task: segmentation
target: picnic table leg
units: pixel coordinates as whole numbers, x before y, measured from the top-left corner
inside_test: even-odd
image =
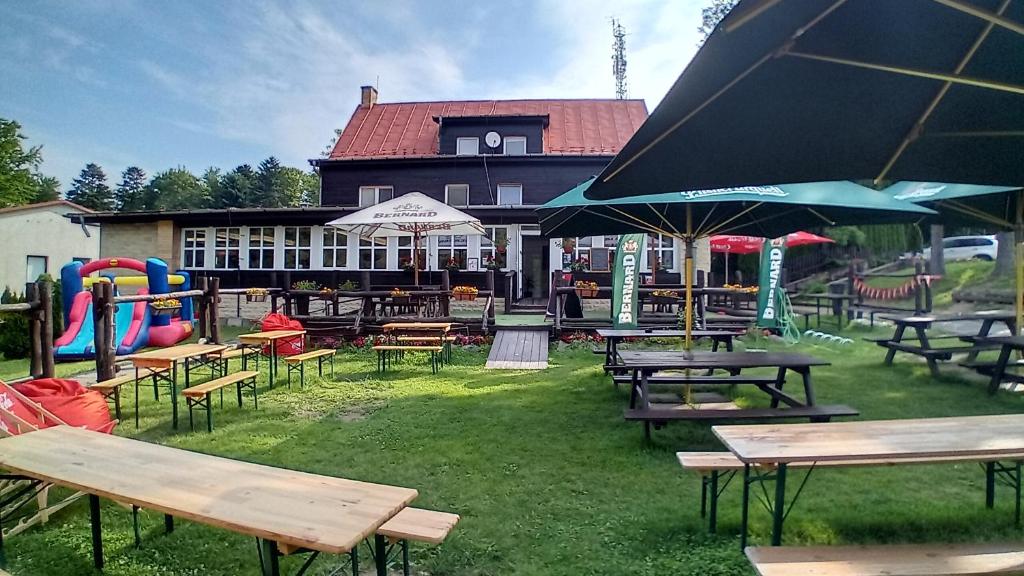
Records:
[[[273,388],[275,383],[278,365],[277,360],[277,340],[273,338],[270,342],[270,350],[271,354],[270,365],[270,380],[269,385],[271,389]]]
[[[640,395],[641,405],[644,410],[650,409],[649,394],[649,373],[645,370],[641,370],[640,383]]]
[[[92,542],[94,565],[97,570],[103,570],[104,564],[102,542],[102,534],[100,504],[99,497],[90,493],[89,498],[90,518],[92,538]]]
[[[816,402],[815,394],[814,392],[810,369],[809,367],[805,367],[797,371],[801,374],[803,383],[806,403],[807,406],[814,406]]]
[[[640,371],[634,369],[632,372],[630,392],[630,400],[629,405],[630,409],[636,408],[636,400],[639,383],[638,378],[638,372]]]
[[[710,485],[709,489],[711,494],[709,518],[709,533],[714,534],[717,532],[717,520],[718,488],[719,473],[717,470],[713,470],[711,474]]]
[[[1007,345],[1003,345],[995,367],[992,374],[988,388],[989,394],[995,394],[998,390],[1004,376],[1007,364],[1012,353],[1012,348]]]
[[[891,343],[897,343],[901,342],[906,329],[906,324],[899,324],[893,336],[890,340]],[[897,351],[895,348],[890,347],[886,355],[884,362],[885,365],[892,365],[893,360]]]
[[[174,530],[174,517],[169,514],[165,514],[164,516],[165,534],[171,534]]]
[[[741,551],[745,550],[747,542],[748,532],[749,507],[750,491],[750,464],[744,464],[742,497],[741,512],[740,547]]]
[[[777,372],[776,380],[774,386],[778,391],[782,391],[785,381],[786,372],[786,368],[780,367]],[[778,397],[773,395],[770,405],[771,408],[777,408],[780,401]]]
[[[178,405],[176,381],[177,381],[177,361],[172,361],[172,372],[170,385],[171,391],[172,415],[172,428],[177,430],[178,426]],[[188,364],[186,360],[185,367],[185,388],[189,388],[189,373]]]
[[[773,523],[771,541],[771,546],[780,546],[782,542],[782,532],[786,509],[785,508],[785,490],[787,466],[785,463],[780,463],[776,471],[775,500],[773,511]]]
[[[135,427],[138,428],[139,426],[139,369],[136,365],[135,370],[134,392],[135,414]]]
[[[995,462],[987,462],[984,464],[986,477],[985,486],[985,507],[991,510],[994,506],[995,494]]]
[[[928,350],[932,349],[924,327],[919,326],[915,326],[915,331],[918,337],[920,343],[920,347],[924,350]],[[932,377],[939,377],[940,373],[938,367],[938,361],[931,355],[925,357]]]
[[[983,322],[974,342],[975,346],[980,345],[982,340],[986,338],[989,334],[993,325],[994,321],[993,319],[985,319]],[[975,361],[981,350],[970,352],[967,357],[967,362]]]
[[[265,539],[258,539],[261,568],[261,572],[263,576],[280,576],[279,558],[278,557],[276,543],[273,541]]]
[[[375,534],[374,539],[374,556],[376,567],[376,572],[378,576],[387,576],[387,543],[385,537],[380,534]]]

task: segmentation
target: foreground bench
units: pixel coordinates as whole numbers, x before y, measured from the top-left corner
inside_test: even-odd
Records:
[[[676,452],[677,460],[684,469],[701,473],[701,495],[700,514],[701,518],[708,518],[708,528],[710,533],[715,533],[717,529],[717,512],[719,498],[736,473],[744,470],[744,464],[732,452]],[[929,456],[910,459],[881,458],[837,460],[792,463],[789,467],[795,469],[842,467],[890,466],[908,464],[934,464],[963,462],[964,458],[953,456]],[[994,503],[994,482],[986,485],[986,502]],[[1012,460],[1018,457],[1024,457],[1024,453],[1001,456],[1000,460]]]
[[[401,548],[403,569],[403,575],[408,576],[412,573],[409,559],[408,542],[414,541],[432,544],[438,544],[442,542],[461,518],[456,514],[406,507],[377,529],[377,534],[388,539],[391,544],[397,543]]]
[[[331,369],[331,376],[334,377],[334,367],[335,349],[321,349],[285,357],[284,359],[287,369],[287,384],[290,389],[291,378],[293,371],[299,371],[300,388],[304,387],[304,367],[306,361],[317,359],[318,375],[323,377],[323,366],[325,362],[329,360]]]
[[[431,357],[431,363],[432,373],[436,374],[439,368],[443,365],[444,359],[444,345],[376,345],[372,347],[377,352],[377,372],[386,372],[393,362],[403,359],[405,352],[429,352]]]
[[[199,407],[205,409],[207,417],[207,424],[208,432],[212,432],[212,407],[210,401],[211,392],[220,391],[220,403],[223,408],[223,388],[236,384],[238,406],[242,407],[242,394],[243,388],[251,389],[253,394],[254,408],[258,408],[258,404],[256,384],[256,377],[260,374],[255,371],[243,371],[226,376],[184,389],[181,394],[186,398],[189,411],[190,430],[194,431],[193,414],[193,408]]]
[[[780,547],[748,547],[744,552],[760,576],[808,576],[831,575],[854,576],[942,576],[1012,574],[1024,574],[1024,544],[1011,543],[846,546]]]

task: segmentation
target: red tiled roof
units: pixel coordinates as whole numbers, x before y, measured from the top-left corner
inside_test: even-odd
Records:
[[[594,99],[590,100],[529,100],[390,103],[376,104],[371,107],[357,107],[330,154],[329,159],[420,157],[438,156],[438,126],[433,117],[496,116],[548,116],[548,123],[544,129],[544,153],[552,155],[612,155],[618,152],[649,115],[643,100]]]

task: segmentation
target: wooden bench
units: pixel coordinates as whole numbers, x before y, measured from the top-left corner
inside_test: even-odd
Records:
[[[318,366],[318,375],[323,377],[323,365],[325,361],[329,360],[331,368],[331,376],[334,377],[334,365],[335,349],[319,349],[295,355],[284,357],[284,361],[287,368],[287,384],[290,389],[291,377],[293,371],[298,371],[300,379],[300,388],[304,387],[304,370],[305,362],[316,358]]]
[[[403,569],[403,574],[407,576],[411,575],[408,547],[409,541],[425,542],[431,544],[438,544],[442,542],[461,518],[456,514],[406,507],[399,512],[377,529],[377,534],[386,537],[392,544],[397,543],[401,546]]]
[[[648,385],[733,385],[738,384],[773,385],[777,383],[777,378],[773,376],[751,376],[741,375],[719,376],[707,376],[664,375],[660,376],[648,376]],[[615,375],[612,380],[616,385],[621,384],[632,384],[632,377],[627,375]]]
[[[121,419],[120,391],[120,387],[127,383],[136,382],[135,374],[131,372],[127,372],[113,378],[101,382],[97,382],[89,386],[89,390],[94,390],[102,394],[108,401],[112,399],[114,406],[116,419]],[[168,369],[154,368],[144,368],[140,374],[140,378],[152,377],[154,382],[154,388],[156,385],[156,375],[166,373]]]
[[[402,359],[406,351],[417,352],[430,352],[432,373],[436,373],[443,363],[444,357],[444,346],[440,345],[431,346],[429,345],[376,345],[372,347],[377,353],[377,372],[386,372],[393,362]]]
[[[399,343],[405,343],[416,342],[443,345],[444,349],[444,361],[450,363],[452,358],[452,345],[456,340],[457,337],[453,335],[441,336],[415,336],[406,335],[396,337],[395,341]]]
[[[211,354],[207,355],[209,361],[216,361],[211,364],[211,377],[226,376],[228,373],[228,361],[240,358],[242,363],[241,367],[243,371],[248,370],[248,362],[250,358],[255,362],[254,369],[259,371],[259,365],[260,349],[257,347],[251,347],[240,345],[239,346]]]
[[[858,416],[860,411],[845,405],[816,405],[812,406],[793,406],[785,408],[752,408],[748,409],[722,408],[703,409],[654,407],[645,409],[626,409],[623,414],[626,421],[640,421],[644,423],[646,439],[650,439],[650,426],[659,429],[668,421],[715,421],[770,420],[796,418],[806,418],[813,422],[828,422],[835,417]]]
[[[220,406],[223,407],[223,388],[232,385],[236,385],[238,406],[242,407],[242,388],[249,388],[253,391],[254,408],[258,409],[256,378],[260,373],[253,371],[242,371],[184,389],[181,393],[186,399],[189,411],[190,430],[194,431],[193,416],[193,407],[200,407],[206,409],[208,432],[212,432],[212,407],[210,401],[211,392],[220,390]]]
[[[699,472],[701,476],[701,493],[700,516],[708,519],[709,532],[715,533],[717,528],[717,516],[718,500],[734,474],[744,469],[744,463],[731,452],[676,452],[677,460],[684,469]],[[788,468],[797,469],[839,467],[871,467],[913,464],[922,464],[961,463],[965,461],[962,457],[952,456],[929,456],[908,459],[884,458],[842,460],[826,460],[814,462],[795,462],[787,465]],[[998,456],[998,460],[1011,460],[1024,457],[1024,453]],[[720,486],[723,473],[728,475]],[[989,501],[993,498],[990,492],[985,499]],[[987,486],[988,491],[995,489]]]
[[[1024,544],[1010,543],[898,545],[781,547],[748,547],[744,552],[760,576],[813,576],[822,575],[867,576],[969,575],[1024,574]]]

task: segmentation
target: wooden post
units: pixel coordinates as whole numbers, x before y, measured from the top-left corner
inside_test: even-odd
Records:
[[[53,335],[54,330],[53,321],[52,283],[48,281],[39,281],[38,286],[38,292],[41,306],[40,313],[42,378],[55,378],[55,369]]]
[[[442,317],[449,317],[451,313],[450,310],[450,296],[447,295],[439,299],[440,307],[440,313]],[[441,271],[441,289],[443,292],[447,292],[451,290],[450,279],[450,272],[446,269]]]
[[[491,295],[488,302],[487,318],[495,318],[495,308],[494,304],[495,286],[495,274],[494,270],[486,270],[486,287],[490,292]]]
[[[505,286],[504,299],[504,310],[505,314],[510,314],[512,310],[513,293],[514,289],[513,284],[513,278],[514,272],[509,270],[504,277],[505,281],[504,286]]]
[[[915,281],[922,274],[924,269],[921,260],[916,260],[914,268],[915,270],[914,303],[915,314],[919,314],[925,311],[924,308],[924,296],[921,283]],[[941,233],[941,227],[939,229]]]
[[[113,302],[113,285],[105,281],[93,285],[94,350],[96,363],[97,381],[104,381],[114,377],[115,350],[113,326],[114,317]]]
[[[208,302],[207,295],[209,282],[207,276],[198,277],[196,289],[203,290],[204,295],[195,299],[197,303],[197,309],[198,337],[205,340],[208,336],[207,326],[208,318]]]
[[[93,346],[97,377],[98,382],[104,380],[103,375],[105,366],[103,357],[106,347],[103,339],[105,332],[103,317],[103,282],[98,282],[92,285],[93,329]]]
[[[214,344],[220,344],[219,315],[219,309],[220,297],[219,292],[220,278],[215,276],[210,278],[207,296],[209,303],[208,311],[209,329],[210,338]]]
[[[34,282],[26,284],[25,294],[26,300],[32,307],[28,314],[29,320],[30,355],[30,375],[34,378],[40,378],[43,372],[42,361],[42,330],[40,314],[40,296],[38,292],[38,285]]]
[[[362,271],[360,274],[360,284],[361,290],[366,291],[371,291],[371,275],[369,271]]]

